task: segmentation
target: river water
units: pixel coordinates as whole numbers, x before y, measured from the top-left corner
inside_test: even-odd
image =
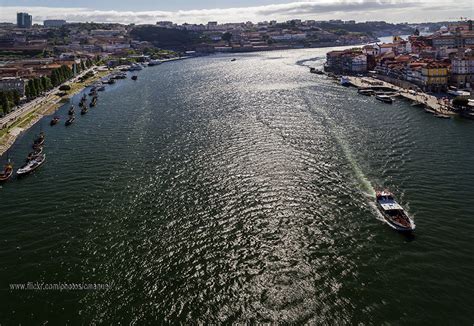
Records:
[[[137,81],[121,80],[100,94],[98,105],[67,128],[63,125],[67,107],[60,108],[61,124],[50,128],[49,117],[24,134],[8,153],[18,167],[30,149],[30,144],[40,129],[45,130],[47,163],[30,176],[5,183],[0,190],[0,320],[2,324],[131,323],[140,324],[190,322],[288,322],[320,324],[471,324],[474,320],[474,140],[474,122],[457,119],[437,119],[401,99],[390,105],[357,94],[354,88],[344,88],[326,77],[308,73],[308,66],[322,66],[327,48],[236,55],[235,63],[225,54],[164,64],[139,71]],[[373,206],[374,188],[389,187],[414,218],[418,228],[413,236],[404,236],[387,227]],[[108,284],[113,290],[11,290],[9,285],[28,282],[55,283]]]

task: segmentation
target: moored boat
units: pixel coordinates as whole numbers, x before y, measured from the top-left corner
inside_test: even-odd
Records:
[[[55,116],[50,122],[50,125],[53,126],[57,124],[59,122],[60,118],[59,116]]]
[[[40,155],[41,155],[43,151],[43,147],[36,147],[33,152],[30,152],[26,160],[26,162],[28,162],[36,158]]]
[[[425,113],[436,114],[436,111],[428,107],[425,107],[424,109]]]
[[[45,140],[45,136],[44,132],[41,131],[37,138],[34,140],[33,147],[38,147],[43,145]]]
[[[159,65],[162,63],[160,60],[150,60],[148,64],[148,66],[152,66]]]
[[[21,176],[24,175],[28,174],[32,172],[42,165],[45,161],[45,154],[41,154],[36,158],[30,161],[17,170],[17,175]]]
[[[365,88],[364,90],[364,88],[360,88],[359,90],[358,88],[358,93],[362,95],[370,96],[374,94],[375,93],[374,90]]]
[[[87,113],[88,112],[88,108],[87,107],[83,107],[81,110],[80,114],[83,115]]]
[[[416,107],[423,107],[425,106],[424,103],[416,101],[412,103],[411,106]]]
[[[451,119],[451,116],[449,115],[439,113],[435,113],[437,114],[434,114],[434,117],[442,119]]]
[[[12,164],[9,159],[6,165],[5,163],[4,169],[1,173],[0,171],[0,182],[4,182],[6,181],[12,176],[13,172],[13,164]]]
[[[459,90],[455,87],[454,86],[450,86],[448,89],[447,93],[450,95],[455,96],[470,96],[470,92],[461,90]]]
[[[89,106],[92,108],[93,106],[94,108],[97,102],[97,97],[94,97],[91,102]]]
[[[130,78],[133,80],[137,80],[138,78],[139,77],[135,75]]]
[[[71,125],[74,121],[75,120],[75,116],[73,115],[72,115],[66,120],[65,125],[67,126]]]
[[[135,63],[131,65],[129,69],[129,71],[136,71],[141,70],[144,68],[140,65]]]
[[[74,105],[72,105],[68,111],[68,115],[74,115],[75,111]]]
[[[376,191],[376,203],[378,208],[387,224],[394,229],[398,231],[405,232],[410,232],[415,230],[415,224],[412,218],[409,217],[405,211],[396,201],[391,193],[387,191]]]
[[[105,91],[105,86],[102,86],[98,88],[97,91]]]
[[[374,97],[376,97],[376,99],[385,103],[391,104],[393,101],[392,97],[389,96],[384,94],[378,94]]]

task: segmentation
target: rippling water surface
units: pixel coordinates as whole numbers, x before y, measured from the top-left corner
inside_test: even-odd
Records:
[[[5,323],[67,323],[240,322],[306,322],[316,324],[434,324],[471,324],[474,320],[474,244],[472,236],[474,231],[474,124],[468,121],[436,119],[400,99],[389,106],[369,97],[359,96],[354,89],[341,87],[326,77],[308,73],[308,66],[322,65],[325,49],[242,54],[232,63],[229,56],[214,56],[165,64],[140,71],[138,81],[122,80],[99,95],[99,105],[66,129],[62,123],[51,128],[46,120],[23,135],[9,153],[18,166],[28,152],[30,143],[41,127],[46,133],[47,163],[33,175],[6,183],[0,190],[0,315]],[[381,221],[371,199],[376,187],[390,187],[417,222],[416,236],[407,237],[395,232]],[[112,283],[113,291],[9,291],[9,283]],[[59,113],[66,115],[66,106]]]

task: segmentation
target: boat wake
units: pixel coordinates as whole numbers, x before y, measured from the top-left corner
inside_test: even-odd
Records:
[[[363,172],[358,164],[345,140],[336,133],[334,133],[336,140],[340,146],[345,156],[351,167],[362,191],[367,197],[374,198],[376,192],[371,182]]]
[[[375,189],[371,182],[366,175],[365,175],[357,161],[354,157],[349,147],[344,139],[336,133],[334,133],[335,138],[342,150],[345,156],[351,167],[355,177],[358,183],[363,195],[366,197],[367,201],[377,220],[387,223],[383,216],[377,207],[374,200],[376,193]]]
[[[324,110],[319,109],[318,111],[323,115],[325,120],[328,125],[330,134],[332,134],[339,146],[342,150],[344,155],[349,163],[360,188],[364,194],[372,199],[374,198],[376,192],[372,184],[362,170],[356,159],[354,157],[348,145],[343,136],[340,135],[335,124],[333,123],[331,119]]]
[[[316,63],[322,67],[324,62],[323,61],[325,58],[326,57],[318,56],[317,57],[307,58],[300,60],[296,61],[296,63],[294,64],[305,67],[310,67],[311,64],[315,65],[314,64]],[[310,64],[305,64],[308,63]]]

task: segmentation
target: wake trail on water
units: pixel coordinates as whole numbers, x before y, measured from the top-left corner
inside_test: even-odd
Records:
[[[296,65],[309,67],[309,65],[305,64],[308,62],[313,64],[318,62],[315,61],[320,61],[322,67],[322,60],[325,58],[321,56],[316,56],[318,57],[308,58],[296,61]]]
[[[341,136],[332,120],[324,110],[320,109],[316,106],[311,106],[314,108],[323,116],[329,128],[329,132],[333,137],[341,148],[344,155],[350,165],[356,179],[359,185],[361,191],[369,198],[374,198],[376,192],[372,184],[366,175],[365,175],[357,161],[354,157],[346,141],[343,136]]]
[[[344,154],[352,169],[361,189],[365,195],[369,196],[373,198],[376,192],[372,184],[366,175],[365,175],[357,161],[354,157],[349,147],[344,139],[337,134],[339,133],[334,133],[336,140],[340,146]]]
[[[329,133],[337,143],[341,149],[343,153],[353,172],[353,174],[359,186],[359,188],[366,199],[368,204],[378,220],[385,221],[385,220],[380,212],[377,208],[374,199],[376,192],[374,187],[369,179],[365,174],[361,168],[359,164],[355,158],[345,138],[341,135],[336,126],[332,121],[332,120],[324,110],[320,108],[316,105],[309,105],[318,111],[323,117],[326,124],[328,128]],[[306,97],[308,104],[313,104],[311,98]]]
[[[374,200],[376,193],[375,189],[369,179],[364,173],[358,163],[344,138],[337,132],[336,128],[328,118],[327,120],[331,130],[329,131],[333,134],[334,138],[342,150],[346,159],[349,163],[356,179],[363,194],[366,198],[368,203],[372,210],[375,214],[377,219],[381,221],[385,221],[381,213],[377,208]]]

